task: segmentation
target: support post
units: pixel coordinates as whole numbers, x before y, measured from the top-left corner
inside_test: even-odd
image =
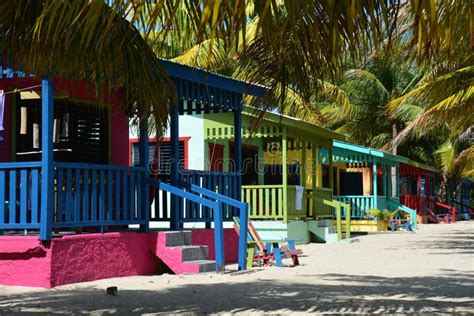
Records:
[[[173,108],[171,112],[170,125],[170,132],[171,158],[172,156],[170,167],[170,185],[177,186],[179,179],[179,100]],[[170,213],[170,230],[176,230],[180,229],[179,216],[179,207],[180,199],[177,195],[172,195],[170,203],[171,208]]]
[[[388,190],[387,183],[387,166],[384,164],[382,164],[382,170],[383,188],[383,193],[384,197],[388,199],[388,193],[387,195]]]
[[[311,152],[312,164],[311,168],[312,176],[312,210],[313,208],[312,215],[313,219],[316,219],[316,209],[317,205],[316,201],[317,195],[316,196],[317,184],[317,177],[318,159],[316,147],[316,143],[312,143],[311,146]]]
[[[234,157],[233,157],[235,165],[235,172],[239,173],[238,183],[238,187],[236,189],[236,199],[241,201],[241,196],[242,174],[243,173],[242,166],[242,136],[241,132],[242,128],[242,96],[240,96],[240,104],[238,110],[234,111]]]
[[[393,196],[392,191],[393,193],[392,184],[392,166],[390,165],[386,168],[388,169],[387,180],[387,198],[392,199]]]
[[[245,203],[243,208],[241,208],[240,220],[239,237],[239,243],[238,266],[238,270],[245,270],[248,264],[247,260],[253,260],[253,254],[251,259],[247,259],[247,244],[248,224],[247,226],[248,218],[248,205],[249,204]],[[252,264],[252,262],[249,263]]]
[[[303,188],[302,205],[302,209],[304,213],[304,216],[308,215],[307,214],[307,206],[306,183],[306,178],[307,176],[306,171],[307,165],[306,144],[307,144],[305,140],[303,140],[302,143],[301,154],[300,175],[301,175],[300,184]]]
[[[378,201],[377,182],[377,160],[374,156],[372,163],[373,175],[373,197],[374,205],[373,207],[377,209],[378,207]]]
[[[287,178],[288,174],[287,161],[287,128],[283,126],[282,139],[282,173],[283,195],[283,219],[284,223],[288,222],[288,183]]]
[[[395,194],[397,198],[400,198],[400,165],[399,165],[395,167]]]
[[[333,148],[331,143],[328,147],[328,156],[329,174],[328,172],[329,180],[329,187],[331,190],[331,196],[333,195],[334,191],[334,185],[333,166]]]
[[[53,177],[54,173],[53,158],[53,142],[52,138],[53,130],[53,117],[54,109],[53,82],[47,79],[42,79],[42,154],[41,165],[42,169],[41,174],[41,188],[42,192],[41,205],[40,228],[40,240],[47,240],[51,239],[52,233],[52,217],[54,210],[53,196],[54,192],[54,181]]]
[[[304,187],[306,188],[306,170],[307,164],[306,166],[307,160],[306,150],[307,144],[305,140],[303,140],[302,142],[301,165],[301,175],[300,184]]]
[[[149,178],[149,153],[148,130],[148,119],[143,117],[140,121],[139,144],[139,148],[140,166],[145,169],[144,174],[141,185],[142,189],[142,197],[141,199],[142,203],[141,208],[143,218],[147,223],[140,225],[140,230],[145,232],[149,232],[149,228],[150,214],[151,210],[149,201],[150,197],[149,186],[148,182],[145,180]]]
[[[214,212],[213,216],[214,220],[214,228],[215,248],[216,273],[223,273],[225,266],[224,244],[223,221],[223,216],[222,212],[223,210],[222,203],[216,200],[215,205],[216,205],[213,210]]]

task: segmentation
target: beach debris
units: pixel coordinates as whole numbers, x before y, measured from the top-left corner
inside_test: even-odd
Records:
[[[117,296],[118,294],[118,287],[116,286],[110,286],[112,287],[107,287],[106,290],[107,295],[113,296]]]

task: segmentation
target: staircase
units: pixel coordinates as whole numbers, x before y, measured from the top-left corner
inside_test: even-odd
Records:
[[[333,225],[333,219],[321,219],[317,221],[313,221],[309,222],[308,227],[309,231],[315,236],[317,242],[329,243],[333,243],[338,241],[337,234],[337,229]],[[343,233],[343,240],[345,237],[345,233]]]
[[[156,244],[152,248],[152,252],[172,271],[176,274],[214,272],[215,270],[215,261],[208,260],[208,246],[199,246],[191,245],[191,231],[169,231],[167,232],[159,232],[157,235]]]

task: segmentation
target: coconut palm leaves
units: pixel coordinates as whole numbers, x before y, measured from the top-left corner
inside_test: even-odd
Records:
[[[315,102],[322,102],[322,107],[321,112],[327,120],[327,126],[335,129],[339,132],[348,135],[352,141],[366,146],[375,147],[380,147],[391,139],[391,123],[385,112],[385,107],[391,94],[375,75],[365,70],[359,69],[351,69],[344,73],[342,82],[336,90],[335,99],[328,99],[326,95],[321,95]]]
[[[398,143],[410,135],[416,137],[420,137],[448,125],[451,135],[458,135],[474,125],[474,118],[472,114],[474,110],[474,66],[468,66],[441,76],[418,87],[409,93],[391,102],[389,108],[395,117],[401,113],[406,112],[405,105],[412,106],[412,104],[421,104],[425,105],[424,111],[415,118],[407,127],[407,128],[394,139],[394,143]]]
[[[91,80],[99,87],[98,92],[102,93],[103,88],[126,87],[126,109],[130,114],[153,115],[157,126],[165,126],[169,110],[173,102],[173,86],[150,47],[137,30],[124,18],[117,15],[104,1],[39,1],[18,0],[0,2],[0,54],[4,59],[4,66],[14,66],[39,77],[60,76]]]

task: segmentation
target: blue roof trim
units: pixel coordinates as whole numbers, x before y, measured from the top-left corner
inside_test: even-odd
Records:
[[[169,61],[170,60],[160,59],[161,62],[164,68],[170,77],[191,81],[192,82],[210,86],[221,89],[237,93],[259,97],[263,97],[266,95],[268,88],[261,85],[253,84],[228,77],[201,69]]]

